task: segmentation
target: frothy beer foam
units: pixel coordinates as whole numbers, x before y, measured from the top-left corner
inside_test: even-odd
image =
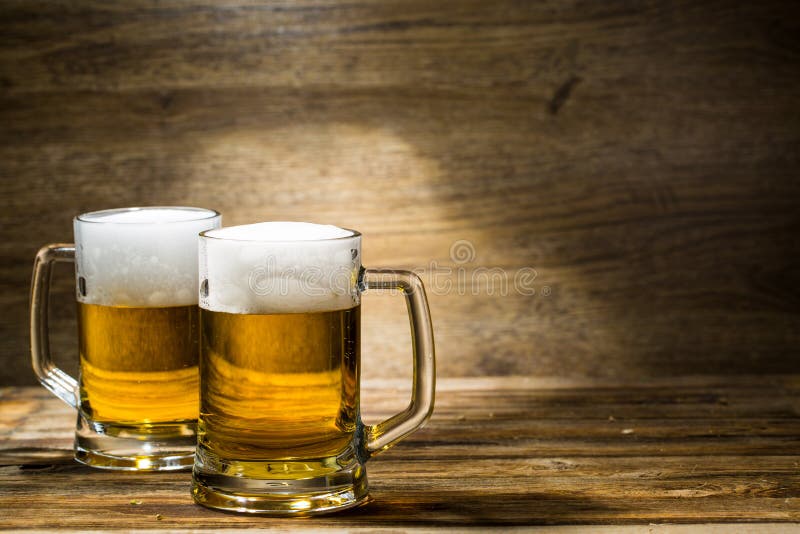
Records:
[[[200,307],[208,310],[242,314],[262,314],[330,311],[350,308],[360,303],[356,285],[360,263],[360,233],[334,226],[293,222],[265,222],[256,224],[230,227],[205,232],[200,239]]]
[[[198,283],[197,264],[198,233],[220,226],[221,218],[215,211],[197,208],[158,207],[154,208],[132,208],[88,213],[75,218],[76,268],[78,278],[77,297],[80,302],[112,306],[151,307],[179,306],[196,304]]]

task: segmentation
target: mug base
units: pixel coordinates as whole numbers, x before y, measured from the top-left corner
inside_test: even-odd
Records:
[[[369,499],[368,493],[358,497],[354,487],[319,493],[294,494],[234,493],[207,486],[198,481],[193,481],[192,494],[196,503],[211,509],[230,512],[272,516],[308,516],[324,514],[346,510],[365,504]]]
[[[198,448],[192,482],[192,495],[196,503],[208,508],[224,511],[250,514],[284,516],[309,516],[341,511],[364,504],[369,500],[366,469],[350,452],[333,458],[306,460],[222,460],[202,447]],[[299,476],[282,478],[273,473],[313,473],[315,466],[336,464],[340,467],[334,471],[306,478]],[[343,456],[351,460],[342,465]]]
[[[148,423],[128,424],[104,423],[93,421],[83,414],[79,414],[75,442],[75,458],[79,463],[100,469],[124,471],[164,471],[187,470],[193,465],[196,442],[196,423],[192,421],[180,421],[165,423]]]

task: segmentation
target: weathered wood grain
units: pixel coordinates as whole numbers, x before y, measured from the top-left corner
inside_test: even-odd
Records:
[[[373,502],[355,511],[301,522],[215,513],[193,505],[188,492],[189,474],[139,474],[102,472],[78,466],[70,460],[74,413],[41,388],[5,388],[0,391],[0,520],[2,527],[89,529],[148,528],[365,528],[464,527],[472,525],[521,526],[534,524],[771,521],[800,521],[800,378],[769,377],[737,383],[699,378],[682,383],[665,379],[650,387],[607,383],[600,387],[584,382],[516,378],[441,380],[435,412],[428,426],[368,464]],[[362,404],[368,419],[384,418],[405,404],[404,382],[383,380],[364,383]]]
[[[752,3],[686,0],[585,2],[574,0],[531,2],[317,1],[313,2],[81,2],[6,1],[0,5],[0,305],[0,383],[33,384],[27,360],[27,289],[32,258],[39,244],[71,240],[71,216],[87,210],[138,204],[190,204],[218,208],[229,225],[268,219],[313,220],[357,228],[364,233],[364,262],[376,266],[451,268],[451,284],[481,268],[501,268],[511,280],[522,269],[535,269],[534,295],[489,295],[484,287],[430,291],[442,376],[529,374],[608,378],[797,372],[800,337],[800,234],[798,169],[800,162],[800,10],[796,3],[774,0]],[[407,329],[401,303],[369,295],[365,299],[365,370],[371,377],[407,374]],[[54,347],[64,362],[75,355],[74,323],[67,268],[54,296]],[[475,257],[461,264],[450,257],[453,243],[469,241]]]

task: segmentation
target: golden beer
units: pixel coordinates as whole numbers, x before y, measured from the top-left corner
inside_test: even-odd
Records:
[[[208,458],[224,458],[228,465],[242,462],[247,473],[258,469],[258,462],[267,462],[259,474],[261,478],[269,478],[272,470],[276,478],[309,478],[325,472],[325,459],[333,459],[351,446],[358,419],[359,377],[359,339],[360,305],[348,309],[318,312],[267,314],[237,314],[201,309],[201,352],[200,367],[202,388],[198,432],[199,453]]]
[[[198,309],[196,305],[151,308],[110,306],[78,303],[79,339],[81,370],[80,389],[82,412],[94,421],[133,425],[186,422],[193,422],[198,416]]]
[[[78,412],[75,436],[75,459],[83,464],[102,469],[133,471],[163,471],[186,469],[194,463],[199,395],[198,233],[220,227],[222,217],[213,210],[179,206],[153,206],[101,210],[78,215],[73,221],[75,244],[52,244],[41,247],[35,258],[31,291],[31,363],[41,384]],[[74,261],[80,361],[80,373],[77,380],[53,364],[49,349],[48,306],[53,264]]]
[[[361,237],[358,232],[330,225],[283,221],[275,221],[203,231],[199,238],[200,378],[200,410],[191,490],[195,502],[209,508],[237,512],[284,515],[313,515],[354,507],[368,500],[367,460],[420,427],[432,412],[435,377],[432,330],[422,282],[411,271],[373,270],[361,266]],[[414,379],[411,403],[404,411],[374,426],[365,426],[360,419],[360,305],[362,293],[366,288],[400,290],[408,305],[414,358]]]

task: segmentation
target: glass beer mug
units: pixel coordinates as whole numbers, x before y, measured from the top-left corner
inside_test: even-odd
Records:
[[[250,513],[309,515],[352,507],[367,499],[366,461],[423,425],[433,411],[435,380],[434,342],[427,301],[420,278],[408,271],[364,269],[361,265],[360,233],[336,227],[306,223],[269,222],[201,232],[199,254],[200,263],[201,383],[198,440],[192,491],[195,502],[211,508]],[[359,394],[360,354],[360,297],[366,288],[397,290],[405,296],[410,317],[414,360],[414,377],[411,402],[406,410],[375,426],[365,426],[360,419]]]
[[[183,207],[154,207],[105,210],[83,214],[74,219],[74,244],[54,244],[43,247],[37,255],[34,266],[31,298],[31,347],[33,368],[42,385],[78,411],[75,451],[75,460],[94,467],[119,470],[167,470],[187,468],[193,464],[198,410],[198,378],[197,237],[201,231],[220,227],[221,216],[213,210]],[[76,267],[76,295],[78,306],[78,338],[80,358],[80,374],[78,382],[53,364],[50,357],[47,324],[50,275],[53,262],[74,262]]]

